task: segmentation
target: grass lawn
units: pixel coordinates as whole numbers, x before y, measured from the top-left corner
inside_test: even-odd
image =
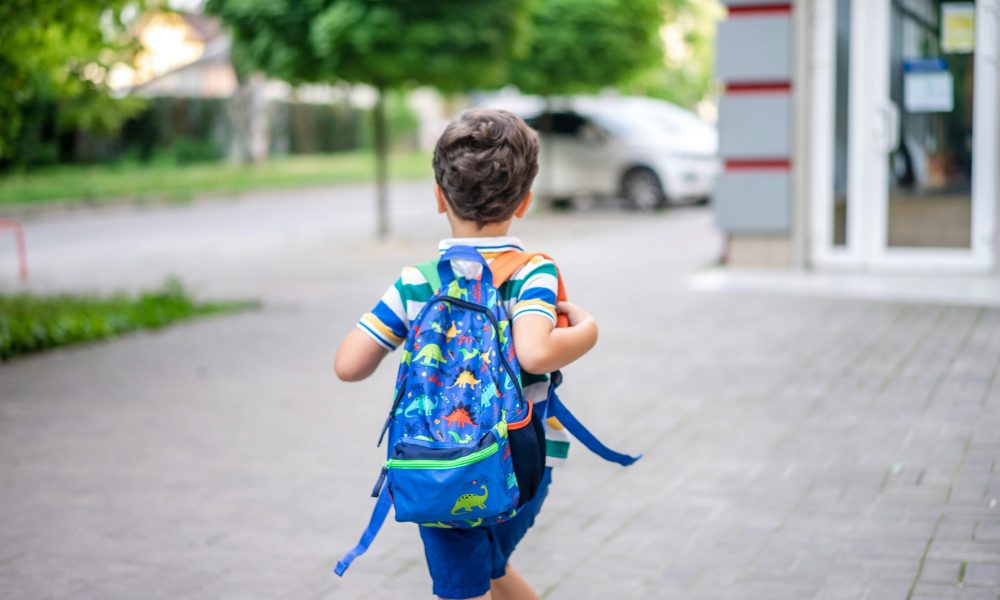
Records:
[[[19,204],[33,204],[56,201],[71,202],[97,202],[111,200],[145,200],[150,199],[189,200],[199,194],[215,192],[234,192],[255,189],[369,181],[374,179],[374,159],[371,153],[361,151],[326,155],[306,155],[274,159],[262,165],[239,166],[223,162],[180,165],[165,163],[123,163],[87,166],[71,165],[41,169],[22,174],[0,175],[0,206]],[[390,176],[395,179],[410,179],[432,176],[430,152],[391,155],[389,162]]]
[[[243,301],[200,303],[193,300],[176,280],[170,280],[160,290],[144,293],[136,297],[120,294],[109,297],[96,297],[71,295],[39,296],[23,293],[11,295],[0,295],[0,361],[7,361],[14,357],[61,346],[114,337],[133,330],[159,328],[176,321],[200,316],[223,313],[255,306],[255,302]]]

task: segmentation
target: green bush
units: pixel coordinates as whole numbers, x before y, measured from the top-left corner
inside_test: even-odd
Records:
[[[80,296],[73,295],[37,296],[25,293],[10,295],[0,295],[0,361],[6,361],[16,356],[66,345],[107,338],[138,329],[159,328],[179,320],[205,315],[226,312],[252,306],[250,302],[232,302],[198,303],[191,298],[177,280],[171,278],[158,290],[140,294],[137,298],[122,294],[106,297]]]

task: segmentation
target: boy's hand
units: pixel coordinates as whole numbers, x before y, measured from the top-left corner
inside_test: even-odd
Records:
[[[577,305],[567,301],[559,301],[556,306],[557,313],[566,315],[570,326],[575,326],[587,320],[593,320],[591,315],[583,309]]]

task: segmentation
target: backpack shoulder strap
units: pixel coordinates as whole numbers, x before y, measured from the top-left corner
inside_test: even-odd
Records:
[[[420,263],[415,266],[424,276],[430,285],[433,292],[437,292],[441,286],[441,280],[437,270],[438,260],[436,259],[431,260]]]
[[[545,419],[564,428],[586,447],[603,459],[625,466],[631,465],[643,455],[629,455],[612,450],[599,441],[569,410],[559,399],[555,389],[562,383],[562,374],[558,370],[550,374],[550,381],[547,399],[538,405]],[[552,261],[548,255],[537,253],[532,254],[516,251],[509,251],[495,258],[491,265],[494,278],[494,285],[498,287],[535,256],[541,256]],[[558,289],[557,300],[566,300],[566,294],[562,279],[557,266]],[[559,314],[557,327],[565,327],[569,325],[567,317]]]
[[[529,253],[513,250],[497,256],[492,262],[490,266],[493,276],[494,285],[497,289],[516,272],[531,261],[534,257],[539,256],[551,260],[555,266],[555,261],[545,253]],[[562,277],[556,265],[558,286],[557,293],[557,301],[563,301],[568,300]],[[557,327],[566,327],[569,323],[565,315],[557,315]]]

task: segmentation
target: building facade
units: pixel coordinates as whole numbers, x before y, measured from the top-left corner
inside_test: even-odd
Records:
[[[1000,211],[1000,39],[1000,0],[796,0],[791,2],[727,0],[728,16],[719,24],[716,71],[725,88],[719,107],[720,153],[725,165],[715,197],[716,221],[728,238],[727,258],[730,265],[880,272],[1000,273],[998,226]]]

